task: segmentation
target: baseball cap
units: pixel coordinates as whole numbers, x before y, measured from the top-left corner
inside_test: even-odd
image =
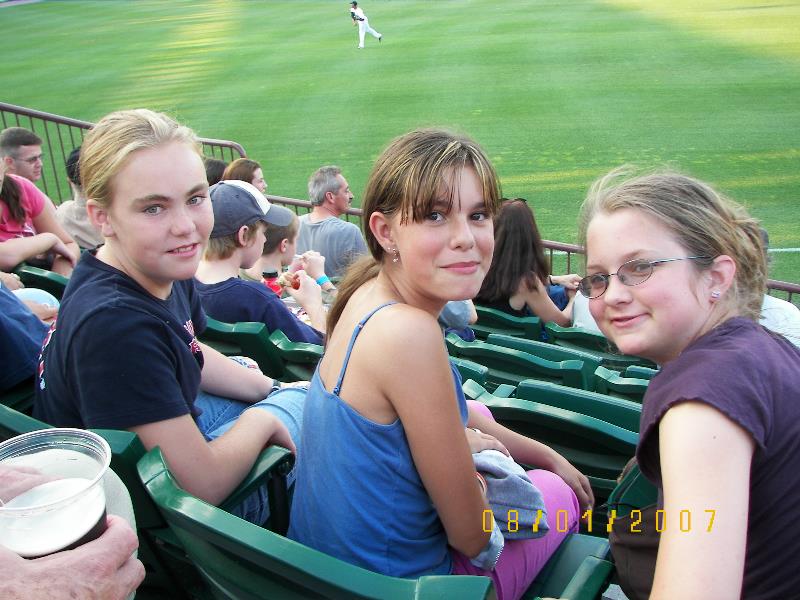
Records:
[[[243,181],[235,180],[224,180],[214,185],[209,189],[215,221],[210,237],[216,238],[234,234],[243,226],[258,220],[282,227],[289,225],[295,217],[293,212],[281,206],[270,204],[261,192],[251,184]]]

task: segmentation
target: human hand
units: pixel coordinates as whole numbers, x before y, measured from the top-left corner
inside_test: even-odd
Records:
[[[12,273],[0,272],[0,281],[4,286],[10,290],[20,289],[25,287],[20,278],[16,273]]]
[[[486,434],[475,428],[465,428],[465,432],[471,453],[475,453],[490,449],[497,450],[510,457],[509,451],[503,444],[493,436]]]
[[[294,454],[297,452],[296,447],[285,424],[277,417],[269,413],[265,413],[271,417],[274,423],[274,428],[272,433],[268,439],[266,445],[278,445],[288,449]]]
[[[56,307],[30,300],[24,300],[23,303],[30,309],[32,313],[45,323],[50,324],[56,319],[58,312],[58,307]]]
[[[574,467],[569,461],[559,455],[556,464],[552,470],[556,474],[574,491],[578,500],[581,512],[591,509],[594,505],[594,496],[588,478]]]
[[[576,274],[567,274],[569,275],[551,276],[551,281],[555,284],[561,285],[568,291],[576,291],[580,282],[582,278]]]
[[[73,268],[76,266],[79,256],[76,256],[72,251],[62,240],[53,234],[52,233],[54,239],[50,251],[63,258]]]
[[[325,262],[325,257],[318,252],[314,251],[307,251],[301,255],[302,268],[308,275],[316,281],[325,274],[324,266]]]
[[[137,536],[123,518],[112,515],[108,517],[108,527],[100,537],[73,550],[59,552],[37,559],[24,559],[0,545],[0,598],[25,598],[29,600],[66,600],[76,598],[91,600],[123,600],[129,597],[144,579],[145,571],[141,562],[132,556],[138,545]]]
[[[295,273],[299,286],[296,290],[293,286],[285,288],[286,292],[302,307],[309,313],[309,308],[317,304],[322,305],[321,288],[303,269]]]
[[[53,480],[53,477],[44,475],[35,468],[23,466],[7,466],[0,464],[0,504],[5,503],[25,492],[39,485]]]

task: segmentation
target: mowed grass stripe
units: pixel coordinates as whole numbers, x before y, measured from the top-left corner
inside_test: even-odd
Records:
[[[272,193],[305,198],[306,177],[322,163],[340,163],[358,197],[375,157],[391,138],[415,126],[446,125],[467,132],[484,145],[498,168],[506,195],[531,199],[545,237],[574,242],[577,209],[591,180],[625,162],[651,167],[667,164],[709,180],[740,201],[767,225],[774,247],[800,247],[800,231],[797,227],[800,70],[789,32],[794,24],[785,5],[747,10],[742,0],[719,0],[669,13],[667,0],[514,2],[366,0],[363,4],[373,26],[386,36],[382,44],[368,36],[365,50],[356,50],[356,31],[348,18],[347,3],[328,0],[274,1],[140,2],[45,2],[2,10],[7,54],[2,76],[5,101],[93,121],[113,109],[141,105],[170,111],[204,135],[238,140],[264,167]],[[800,281],[797,261],[776,256],[773,275]],[[759,31],[770,39],[767,50],[740,37],[741,31]]]

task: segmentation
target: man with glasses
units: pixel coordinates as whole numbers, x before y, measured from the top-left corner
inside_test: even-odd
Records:
[[[0,132],[0,157],[6,165],[6,172],[24,177],[34,183],[40,179],[42,174],[42,162],[43,156],[41,147],[42,141],[36,134],[29,130],[21,127],[10,127]]]

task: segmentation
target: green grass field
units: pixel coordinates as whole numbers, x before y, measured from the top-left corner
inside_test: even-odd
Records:
[[[591,180],[615,166],[630,162],[646,167],[671,166],[704,178],[747,206],[768,227],[773,248],[800,248],[800,35],[800,0],[767,6],[741,0],[577,0],[571,1],[363,0],[372,26],[384,34],[383,44],[368,36],[366,50],[356,50],[357,37],[344,0],[44,2],[0,8],[4,53],[1,100],[91,121],[114,109],[142,106],[169,111],[205,136],[237,140],[263,165],[271,193],[303,198],[308,175],[326,162],[342,166],[358,198],[373,160],[391,138],[417,126],[445,125],[473,135],[487,149],[500,174],[505,195],[527,197],[534,208],[544,238],[575,242],[576,211]],[[800,253],[775,253],[772,276],[800,282]]]

